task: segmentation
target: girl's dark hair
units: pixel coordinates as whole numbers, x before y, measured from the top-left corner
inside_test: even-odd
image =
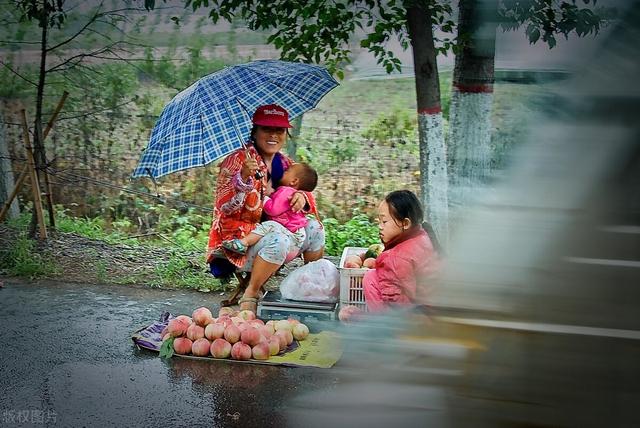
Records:
[[[401,223],[406,217],[411,221],[413,225],[422,224],[424,215],[423,210],[419,200],[415,194],[408,190],[398,190],[390,193],[385,197],[385,202],[388,204],[390,213],[395,221]]]
[[[407,217],[413,225],[421,225],[428,235],[434,248],[438,253],[442,253],[442,248],[432,227],[428,222],[424,221],[424,212],[421,204],[417,196],[412,192],[408,190],[397,190],[390,193],[384,198],[389,207],[390,214],[396,222],[401,222]]]

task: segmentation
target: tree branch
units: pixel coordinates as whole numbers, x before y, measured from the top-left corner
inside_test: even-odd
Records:
[[[87,29],[96,33],[110,40],[110,38],[89,27],[97,22],[112,26],[120,31],[124,34],[118,27],[108,20],[102,20],[99,18],[114,16],[120,16],[124,19],[128,19],[125,12],[137,11],[135,12],[142,11],[142,9],[129,7],[100,12],[103,2],[101,2],[94,14],[77,32],[65,40],[51,47],[47,48],[47,51],[51,51],[57,49],[66,44],[70,43],[83,33]]]
[[[113,38],[97,30],[92,28],[88,28],[87,31],[95,34],[105,39],[110,41],[114,39]]]
[[[0,43],[13,44],[21,44],[34,45],[38,45],[42,42],[38,41],[20,41],[4,40],[0,40]]]
[[[120,27],[110,20],[104,20],[100,19],[95,21],[98,22],[110,27],[116,31],[117,32],[123,35],[127,35],[126,34]],[[89,29],[104,37],[109,39],[110,37],[104,35],[100,33],[97,30],[93,29]]]
[[[79,64],[83,59],[89,57],[98,58],[102,54],[106,53],[110,53],[119,58],[115,53],[113,49],[115,46],[123,44],[130,44],[123,41],[117,41],[98,49],[88,53],[81,53],[70,57],[66,59],[60,63],[46,70],[47,73],[68,69]],[[66,66],[70,63],[74,63],[70,66]],[[101,59],[105,59],[103,56]],[[112,57],[107,59],[113,59]]]
[[[37,83],[27,78],[19,73],[14,69],[3,61],[1,60],[0,59],[0,64],[1,64],[11,72],[23,80],[30,84],[37,87]]]
[[[79,63],[74,71],[78,73],[82,77],[88,79],[93,75],[98,74],[95,70],[80,63]],[[61,73],[60,76],[72,85],[76,85],[76,82],[65,73]]]
[[[83,112],[82,114],[66,116],[61,116],[57,121],[70,120],[80,118],[97,115],[106,112],[115,110],[121,107],[129,104],[135,102],[135,96],[134,98],[124,101],[116,106],[87,112]]]
[[[96,21],[98,17],[102,15],[99,11],[103,4],[102,1],[97,8],[95,14],[74,34],[65,40],[57,44],[46,49],[47,53],[48,52],[55,50],[71,42],[79,36],[91,25]]]

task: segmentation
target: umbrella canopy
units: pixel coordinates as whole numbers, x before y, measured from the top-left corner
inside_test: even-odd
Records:
[[[277,60],[258,60],[252,62],[228,67],[200,79],[178,94],[166,105],[153,129],[150,141],[131,177],[149,176],[156,178],[174,172],[208,164],[241,147],[248,139],[252,124],[251,117],[258,106],[269,104],[278,104],[287,110],[290,118],[294,118],[315,107],[321,98],[339,83],[321,66]]]

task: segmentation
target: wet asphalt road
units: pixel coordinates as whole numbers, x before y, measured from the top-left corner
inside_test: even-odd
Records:
[[[288,426],[285,413],[289,400],[302,393],[331,387],[338,381],[335,369],[290,368],[233,363],[221,361],[204,362],[181,359],[162,360],[156,353],[137,349],[130,338],[131,333],[157,319],[163,311],[190,314],[197,306],[206,306],[216,310],[222,295],[186,291],[162,290],[114,286],[25,281],[3,278],[4,286],[0,291],[0,392],[0,426],[101,426],[193,426],[226,427],[255,425],[261,427]]]

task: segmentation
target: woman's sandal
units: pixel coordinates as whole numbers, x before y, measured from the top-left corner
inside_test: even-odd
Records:
[[[240,310],[249,310],[255,314],[257,311],[258,298],[254,297],[243,297],[237,302],[240,306]]]
[[[234,238],[235,239],[227,240],[222,242],[222,247],[223,247],[228,250],[239,254],[245,254],[247,250],[247,246],[242,243],[240,239]]]

